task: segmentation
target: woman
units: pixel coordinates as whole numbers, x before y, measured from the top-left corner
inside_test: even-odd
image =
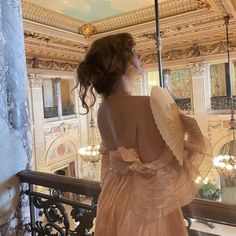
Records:
[[[101,150],[102,156],[101,183],[103,188],[99,197],[95,230],[95,236],[186,236],[187,232],[180,207],[189,203],[195,197],[195,189],[192,182],[193,174],[193,169],[189,160],[181,167],[163,138],[155,122],[150,105],[150,96],[130,96],[132,77],[142,73],[141,59],[134,49],[135,43],[131,35],[127,33],[123,33],[105,37],[97,40],[93,43],[84,60],[77,69],[79,88],[79,95],[83,105],[89,112],[89,106],[86,101],[88,90],[92,95],[93,99],[91,107],[95,101],[93,89],[102,96],[102,102],[98,111],[97,121],[102,140]],[[200,132],[195,120],[182,115],[183,123],[191,123],[190,127],[199,138]],[[195,146],[185,141],[185,147],[193,153]]]

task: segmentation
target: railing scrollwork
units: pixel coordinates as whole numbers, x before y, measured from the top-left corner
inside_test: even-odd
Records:
[[[25,192],[29,197],[31,217],[31,222],[25,225],[25,230],[29,232],[34,236],[93,236],[93,226],[96,213],[97,200],[100,192],[100,183],[97,182],[45,173],[30,171],[22,171],[17,174],[21,182],[28,183],[28,188]],[[215,234],[200,232],[193,228],[196,221],[205,224],[211,228],[217,227],[218,224],[234,227],[236,226],[236,206],[224,203],[199,199],[195,199],[192,203],[182,208],[183,214],[186,220],[186,224],[190,236],[199,235],[213,236]],[[48,188],[51,189],[47,195],[45,191],[36,191],[35,185]]]
[[[223,96],[216,96],[211,98],[211,109],[214,110],[230,110],[231,108],[231,97]],[[234,107],[236,107],[235,104],[236,106],[236,99],[234,95],[233,99]]]
[[[29,182],[29,188],[24,192],[29,196],[30,202],[31,222],[25,225],[25,230],[35,236],[42,236],[46,235],[51,236],[90,236],[94,233],[90,231],[93,227],[93,222],[96,215],[97,198],[99,193],[100,189],[99,183],[95,183],[95,189],[92,193],[97,192],[93,197],[91,194],[85,192],[85,189],[79,190],[79,183],[84,180],[74,179],[74,183],[78,182],[77,183],[77,189],[74,191],[69,190],[69,191],[73,197],[68,198],[64,198],[65,189],[52,188],[53,183],[36,184],[50,188],[49,194],[38,192],[33,190],[33,184]],[[86,193],[90,200],[90,203],[84,203],[79,200],[77,200],[79,195],[83,195]],[[65,177],[61,176],[51,175],[51,177],[55,176],[54,181],[59,180],[63,181]],[[18,176],[21,178],[22,172],[20,172]],[[40,176],[44,175],[42,172]]]

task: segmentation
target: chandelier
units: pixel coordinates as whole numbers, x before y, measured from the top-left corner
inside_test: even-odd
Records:
[[[234,117],[234,101],[232,93],[230,91],[231,95],[231,119],[229,123],[230,127],[230,131],[231,129],[233,134],[233,139],[230,141],[224,144],[221,148],[218,156],[214,157],[213,163],[217,170],[219,174],[232,177],[236,177],[236,144],[235,135],[236,123]],[[225,15],[224,19],[226,28],[227,44],[228,67],[227,70],[229,81],[230,79],[230,65],[229,44],[229,36],[228,29],[230,17]]]
[[[95,121],[93,117],[93,111],[91,108],[90,131],[91,129],[91,140],[90,138],[91,143],[87,146],[85,147],[81,147],[79,150],[79,155],[83,161],[92,163],[95,168],[96,163],[100,161],[101,157],[99,151],[100,145],[97,144],[96,139],[96,132]]]

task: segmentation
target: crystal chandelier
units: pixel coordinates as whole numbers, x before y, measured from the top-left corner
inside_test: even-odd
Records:
[[[91,142],[88,146],[84,147],[81,147],[79,150],[79,155],[85,162],[89,162],[93,164],[95,166],[97,162],[99,162],[101,158],[99,151],[100,145],[97,144],[96,139],[95,129],[96,129],[95,125],[95,121],[93,117],[93,111],[91,108],[90,131],[91,129]]]
[[[219,174],[232,177],[236,177],[236,144],[235,135],[236,123],[234,117],[234,101],[232,93],[231,95],[231,119],[229,123],[230,127],[230,131],[231,129],[233,134],[233,139],[230,141],[224,144],[221,148],[218,156],[214,157],[213,163],[217,170]],[[227,72],[230,80],[230,65],[229,44],[229,36],[228,29],[230,17],[226,16],[224,17],[226,29],[227,42],[227,46],[228,66],[228,70]]]

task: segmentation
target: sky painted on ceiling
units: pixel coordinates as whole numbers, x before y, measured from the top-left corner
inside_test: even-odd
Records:
[[[78,19],[82,21],[89,22],[95,21],[127,12],[150,6],[154,4],[154,0],[28,0],[31,2],[38,5],[63,14]],[[159,0],[162,1],[164,0]]]

